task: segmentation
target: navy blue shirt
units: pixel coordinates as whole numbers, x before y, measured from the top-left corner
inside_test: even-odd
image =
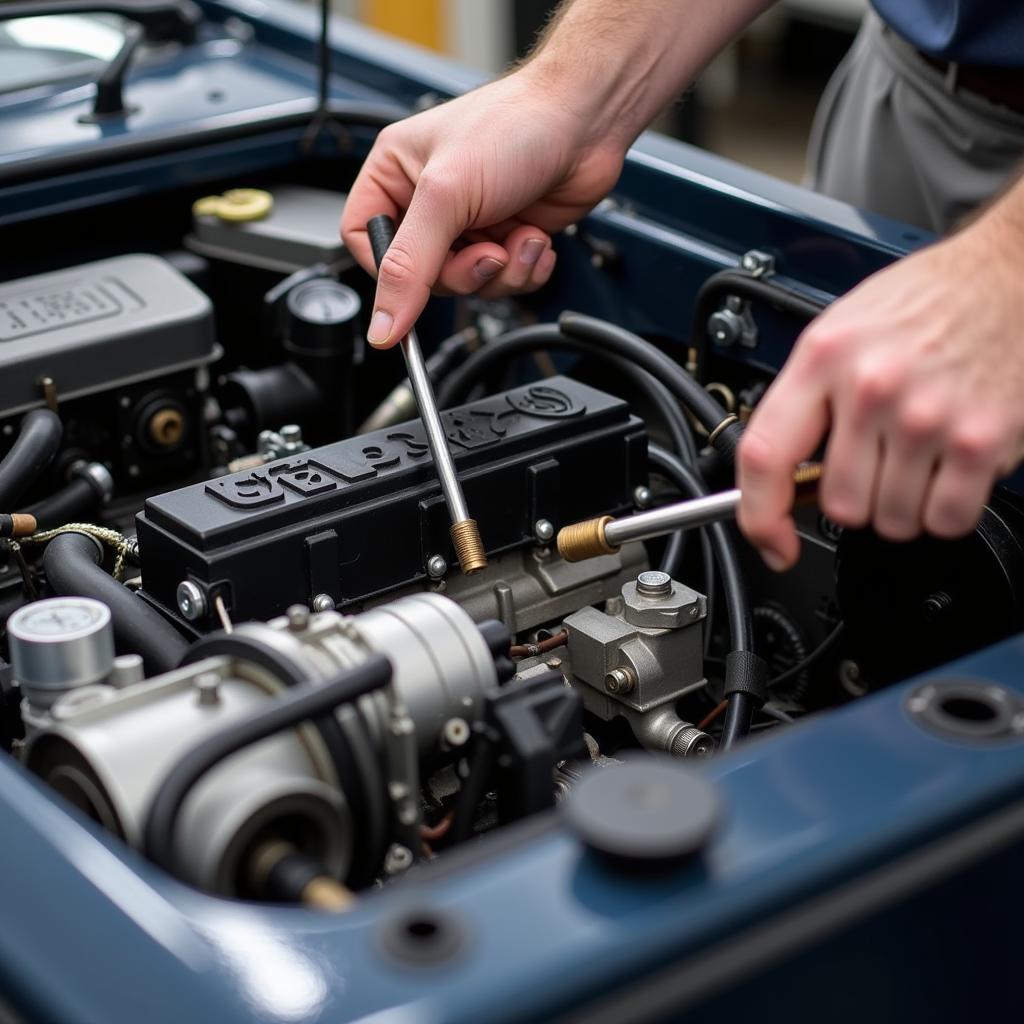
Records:
[[[1024,69],[1024,0],[870,0],[873,6],[881,17],[901,36],[917,48],[931,55],[960,63]]]

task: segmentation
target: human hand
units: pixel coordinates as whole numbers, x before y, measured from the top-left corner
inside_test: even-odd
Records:
[[[836,524],[854,528],[869,524],[889,540],[909,540],[924,531],[943,539],[962,535],[974,528],[996,480],[1016,466],[1024,439],[1024,347],[1019,336],[1024,316],[1024,292],[1019,281],[1024,231],[994,210],[959,234],[908,257],[874,275],[829,308],[804,331],[784,369],[757,408],[739,445],[738,480],[742,495],[738,518],[740,528],[772,569],[783,570],[794,564],[800,549],[791,515],[794,467],[815,452],[826,433],[830,431],[820,492],[821,509]]]
[[[368,336],[372,345],[388,348],[407,334],[433,291],[491,298],[539,289],[550,277],[556,261],[550,236],[580,218],[612,188],[620,171],[627,143],[610,140],[591,113],[573,105],[572,97],[554,95],[529,65],[512,75],[382,130],[350,193],[342,219],[342,237],[360,264],[379,279]],[[401,221],[388,254],[377,272],[366,232],[367,221],[381,213]]]

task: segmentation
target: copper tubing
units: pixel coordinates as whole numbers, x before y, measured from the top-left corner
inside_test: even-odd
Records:
[[[605,554],[614,554],[618,549],[609,545],[605,539],[604,533],[606,525],[614,521],[614,517],[606,516],[570,525],[560,530],[557,537],[557,548],[562,558],[570,563]]]
[[[470,574],[478,572],[487,567],[487,559],[476,521],[472,519],[466,519],[452,524],[450,528],[450,534],[461,569],[464,574]]]

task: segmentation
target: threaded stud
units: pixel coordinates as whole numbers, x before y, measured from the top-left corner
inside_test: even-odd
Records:
[[[453,524],[450,528],[450,534],[462,572],[467,575],[478,572],[487,567],[487,559],[476,521],[472,519],[467,519]]]
[[[557,539],[557,548],[562,558],[569,562],[576,562],[606,554],[614,554],[618,549],[608,544],[605,538],[605,527],[615,519],[611,516],[604,516],[567,526],[559,531]]]

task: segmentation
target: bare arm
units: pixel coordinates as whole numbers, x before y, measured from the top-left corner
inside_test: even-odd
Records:
[[[390,126],[381,133],[351,191],[342,222],[344,240],[364,268],[373,272],[373,261],[365,231],[368,219],[385,212],[401,222],[393,245],[381,268],[369,338],[378,347],[390,347],[407,333],[433,291],[494,297],[541,287],[555,268],[550,236],[584,215],[615,184],[628,146],[654,116],[740,28],[769,5],[770,0],[572,0],[563,5],[532,56],[512,74],[439,107]]]

